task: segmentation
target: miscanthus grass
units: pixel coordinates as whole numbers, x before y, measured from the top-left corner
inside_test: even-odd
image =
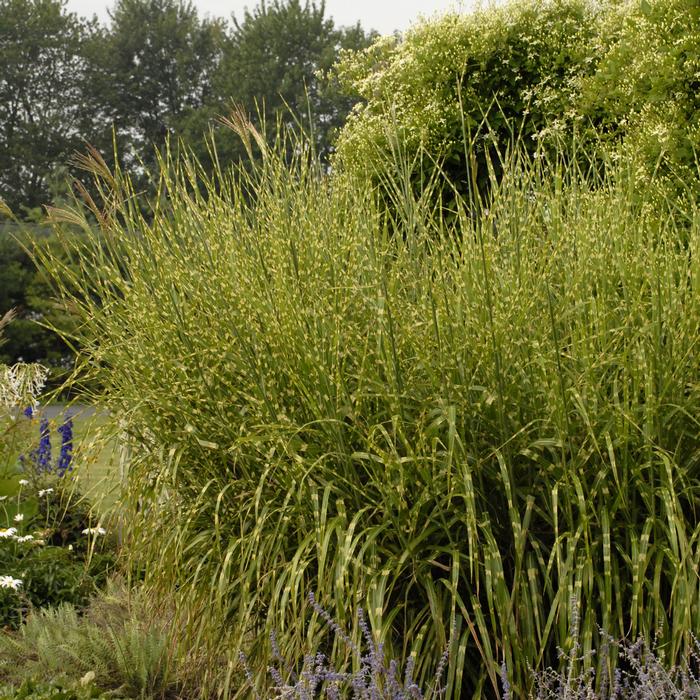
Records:
[[[261,689],[270,663],[269,633],[274,629],[286,659],[321,651],[337,671],[358,671],[346,647],[324,634],[322,620],[307,598],[310,591],[357,645],[362,637],[355,610],[364,608],[372,637],[399,665],[414,657],[413,679],[425,689],[447,645],[452,649],[445,675],[446,698],[498,696],[502,667],[513,698],[528,694],[534,671],[558,665],[558,650],[582,649],[572,673],[595,667],[597,679],[613,678],[615,662],[589,653],[602,644],[601,629],[618,639],[655,635],[669,665],[684,658],[700,625],[699,427],[700,405],[700,217],[697,211],[650,208],[634,194],[621,164],[582,173],[577,159],[506,157],[488,202],[458,191],[458,209],[449,220],[439,214],[429,185],[416,195],[405,175],[414,166],[397,155],[396,175],[386,178],[381,207],[371,186],[322,172],[300,142],[281,158],[269,149],[257,167],[234,173],[205,174],[191,157],[165,157],[154,179],[159,193],[148,202],[94,153],[83,162],[94,174],[102,200],[52,213],[75,265],[46,260],[61,296],[81,318],[82,370],[104,390],[102,400],[119,416],[130,446],[128,552],[154,593],[175,598],[184,649],[197,650],[203,689],[250,697],[238,654],[242,650]],[[88,243],[69,232],[77,226],[88,233]],[[251,143],[257,135],[236,124]]]

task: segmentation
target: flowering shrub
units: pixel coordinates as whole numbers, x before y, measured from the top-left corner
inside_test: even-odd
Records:
[[[544,132],[569,133],[574,116],[578,86],[583,77],[594,70],[598,54],[596,32],[598,10],[586,0],[562,0],[558,2],[528,2],[512,2],[470,14],[448,14],[438,19],[417,23],[400,41],[393,37],[382,37],[366,50],[345,55],[336,69],[345,88],[361,98],[340,133],[337,150],[344,167],[367,176],[387,176],[398,152],[405,153],[417,193],[422,191],[437,171],[444,171],[461,191],[475,181],[483,192],[489,184],[489,166],[498,167],[497,150],[503,152],[516,136],[524,147],[534,153]],[[471,164],[464,149],[464,131],[476,136]],[[450,186],[441,187],[439,193],[450,206],[454,204]],[[431,157],[420,157],[421,148],[426,148]]]

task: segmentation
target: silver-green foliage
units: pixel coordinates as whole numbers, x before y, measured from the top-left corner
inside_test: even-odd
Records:
[[[658,631],[669,663],[682,657],[700,623],[700,527],[697,523],[700,392],[700,219],[695,211],[684,229],[667,212],[634,204],[624,176],[584,174],[553,160],[511,156],[487,206],[457,196],[459,215],[449,229],[434,210],[430,190],[416,198],[404,179],[388,183],[399,219],[389,234],[372,188],[341,176],[322,177],[299,144],[296,162],[286,166],[271,151],[253,175],[216,174],[211,180],[188,159],[163,162],[159,196],[144,215],[126,178],[91,158],[105,201],[91,213],[100,225],[91,248],[75,248],[80,274],[53,262],[58,289],[81,314],[84,366],[104,387],[104,400],[119,417],[132,446],[129,484],[133,511],[128,546],[152,590],[175,598],[186,645],[204,653],[203,683],[243,689],[236,650],[243,649],[261,684],[269,664],[268,633],[275,629],[285,658],[301,658],[310,647],[326,650],[338,669],[349,656],[328,637],[307,601],[308,592],[359,642],[353,610],[361,605],[389,658],[416,657],[415,678],[424,687],[451,636],[453,648],[446,677],[449,697],[497,694],[499,667],[504,661],[514,690],[525,693],[531,669],[557,664],[556,646],[571,649],[570,618],[580,619],[578,639],[588,665],[602,629],[619,638]],[[56,222],[90,228],[89,216],[77,208],[56,213]]]

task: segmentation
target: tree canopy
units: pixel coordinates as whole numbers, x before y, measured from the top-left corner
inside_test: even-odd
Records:
[[[86,40],[95,27],[72,13],[66,12],[62,3],[55,0],[0,0],[0,197],[19,214],[26,216],[36,207],[47,203],[60,185],[63,167],[74,150],[80,147],[85,113],[84,96],[87,65],[84,49]]]
[[[367,47],[372,37],[359,26],[337,29],[322,5],[294,0],[263,2],[230,20],[202,18],[193,3],[186,0],[116,0],[106,25],[84,19],[66,10],[65,0],[0,0],[0,198],[24,224],[42,220],[42,208],[67,194],[69,178],[83,177],[72,158],[93,145],[111,166],[115,155],[142,188],[150,187],[146,174],[169,139],[174,148],[180,139],[207,165],[209,133],[234,104],[255,119],[264,113],[265,123],[257,125],[273,138],[278,118],[289,128],[299,118],[314,135],[319,154],[329,154],[334,131],[341,126],[353,103],[327,75],[342,49]],[[28,256],[7,232],[19,231],[0,224],[0,315],[15,307],[20,314],[8,330],[4,359],[20,356],[59,363],[64,352],[35,321],[58,320],[48,302],[49,290],[43,286]],[[219,157],[221,164],[247,157],[235,138],[219,139]]]

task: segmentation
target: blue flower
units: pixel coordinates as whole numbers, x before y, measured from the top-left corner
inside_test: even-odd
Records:
[[[40,423],[40,440],[37,449],[31,452],[30,456],[37,470],[47,472],[51,471],[51,446],[49,422],[46,418],[42,417]]]
[[[73,450],[73,421],[71,417],[66,417],[63,424],[57,429],[61,436],[61,447],[56,469],[59,476],[63,476],[65,472],[71,469],[72,456]]]

